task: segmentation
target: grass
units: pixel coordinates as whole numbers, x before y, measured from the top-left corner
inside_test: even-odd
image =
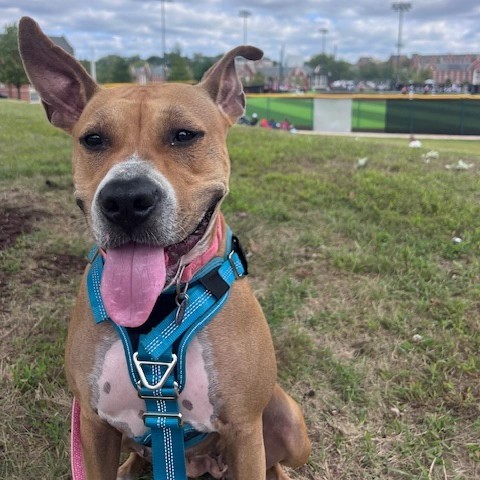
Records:
[[[232,166],[231,193],[223,209],[234,231],[239,235],[249,255],[253,287],[269,318],[277,353],[280,383],[299,401],[305,412],[314,449],[309,464],[291,475],[296,480],[419,479],[480,479],[480,374],[479,269],[480,225],[479,178],[480,156],[470,141],[425,140],[423,149],[409,149],[407,140],[299,136],[248,128],[233,128],[229,138]],[[3,101],[0,105],[0,221],[22,215],[21,233],[0,252],[0,369],[2,384],[0,425],[0,479],[69,479],[68,429],[70,397],[63,374],[63,345],[68,317],[83,264],[82,257],[91,244],[72,197],[68,137],[47,126],[39,107]],[[449,171],[444,167],[462,159],[475,165],[468,171]],[[440,156],[426,164],[421,155],[434,148]],[[358,169],[357,158],[368,157],[366,166]]]

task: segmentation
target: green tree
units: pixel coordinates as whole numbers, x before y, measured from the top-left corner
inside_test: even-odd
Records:
[[[176,46],[172,52],[168,56],[167,64],[171,65],[167,76],[168,81],[186,81],[193,80],[193,75],[187,58],[182,56],[181,53],[180,47]]]
[[[201,80],[204,74],[221,56],[215,57],[207,57],[199,53],[195,53],[190,63],[194,79],[197,81]]]
[[[99,83],[119,83],[128,82],[131,80],[129,70],[129,62],[125,58],[115,55],[109,55],[101,58],[96,62],[97,79]]]
[[[17,96],[19,100],[21,97],[21,86],[29,83],[29,82],[23,67],[18,49],[17,38],[18,29],[16,24],[6,25],[3,35],[0,35],[0,82],[10,85],[14,85],[17,89]]]
[[[345,61],[341,60],[337,60],[331,55],[321,54],[317,54],[310,59],[307,63],[311,68],[316,68],[317,66],[321,66],[323,71],[329,74],[329,80],[333,81],[338,80],[345,79],[349,79],[353,78],[353,68],[351,64]]]
[[[431,78],[432,74],[431,70],[427,68],[428,69],[422,69],[414,71],[412,71],[411,77],[414,82],[417,83],[424,83],[426,80]]]

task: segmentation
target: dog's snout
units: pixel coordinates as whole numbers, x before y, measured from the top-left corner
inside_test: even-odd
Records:
[[[113,180],[107,183],[100,191],[98,197],[98,201],[100,209],[104,216],[110,221],[118,225],[123,229],[128,232],[148,219],[154,210],[160,199],[161,194],[158,186],[148,179],[138,178]]]

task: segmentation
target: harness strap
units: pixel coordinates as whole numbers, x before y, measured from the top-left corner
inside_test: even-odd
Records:
[[[122,340],[132,383],[137,388],[139,396],[145,400],[146,410],[144,417],[144,422],[151,432],[143,438],[151,439],[154,480],[186,480],[185,443],[185,433],[177,399],[185,384],[185,361],[188,345],[198,331],[206,325],[222,307],[229,296],[230,288],[236,279],[241,278],[248,273],[246,260],[237,238],[232,236],[230,229],[227,229],[226,257],[214,257],[209,263],[199,270],[190,282],[191,286],[184,284],[181,299],[177,304],[177,308],[172,311],[147,333],[139,333],[138,342],[132,342],[130,335],[134,329],[128,329],[114,324],[117,332]],[[87,284],[92,312],[96,323],[110,320],[103,304],[100,292],[100,284],[104,261],[98,253],[98,249],[93,249],[89,258],[91,264],[87,279]],[[161,294],[172,294],[172,287]],[[132,352],[136,346],[138,352]]]
[[[165,480],[187,480],[185,456],[183,424],[177,401],[178,389],[173,372],[176,358],[170,348],[157,362],[149,362],[142,365],[144,374],[148,379],[147,384],[151,381],[154,385],[162,385],[155,389],[148,387],[140,380],[138,384],[139,396],[145,400],[146,408],[144,415],[144,424],[151,429],[152,458],[153,466],[153,478]]]

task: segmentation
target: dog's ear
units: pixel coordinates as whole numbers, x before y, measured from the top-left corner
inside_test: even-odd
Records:
[[[232,125],[237,119],[243,115],[245,110],[245,96],[242,84],[237,74],[235,67],[235,57],[241,56],[249,60],[260,60],[263,55],[263,51],[253,46],[240,46],[231,50],[207,71],[204,75],[199,85],[205,89],[216,103]]]
[[[88,101],[99,87],[80,64],[70,55],[61,48],[53,43],[41,30],[37,23],[29,17],[22,17],[19,23],[18,32],[19,49],[25,70],[32,84],[40,96],[50,122],[56,126],[70,132],[80,116]]]

